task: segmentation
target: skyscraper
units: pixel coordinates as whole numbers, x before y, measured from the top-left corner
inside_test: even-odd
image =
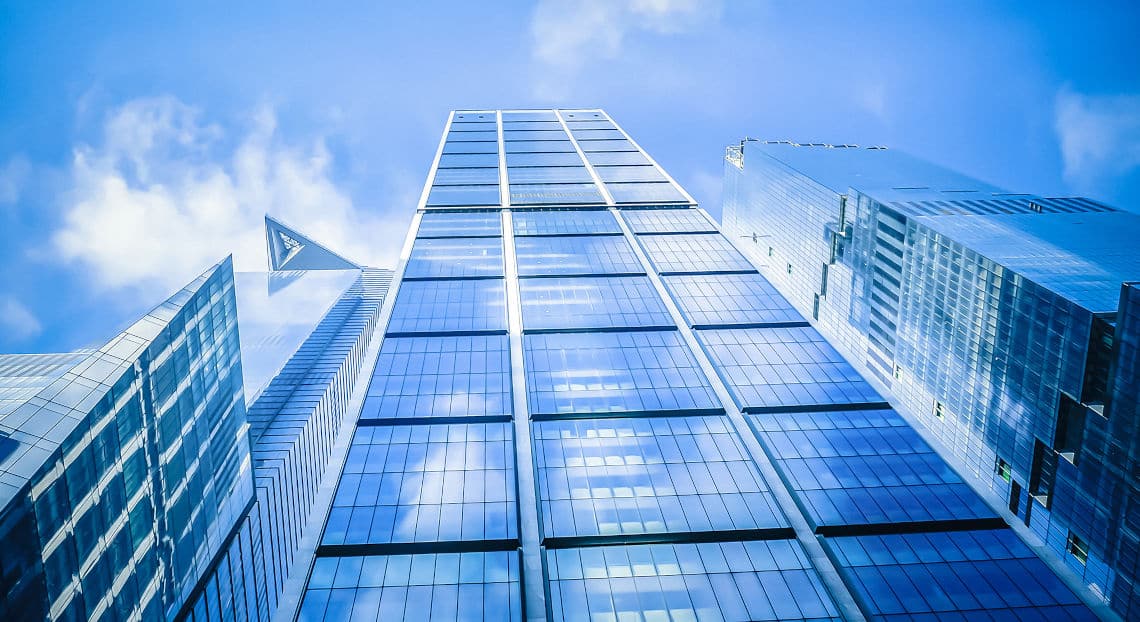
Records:
[[[226,390],[203,394],[233,396],[230,411],[198,407],[197,393],[178,403],[187,423],[171,438],[200,449],[194,419],[232,411],[237,422],[214,435],[232,441],[241,477],[231,504],[202,501],[193,517],[217,528],[199,535],[192,558],[159,557],[161,596],[139,599],[149,616],[199,620],[523,620],[629,619],[826,620],[909,619],[937,613],[964,619],[1086,620],[1103,611],[1070,573],[1055,574],[763,276],[706,214],[605,112],[598,110],[455,111],[450,115],[397,267],[390,273],[362,268],[278,220],[266,219],[271,272],[232,277],[226,263],[156,312],[157,349],[186,347],[186,357],[160,378],[178,390],[197,387],[195,357],[220,356],[177,336],[191,329],[227,343]],[[60,477],[12,458],[36,442],[19,431],[24,406],[81,381],[67,371],[80,354],[5,361],[0,425],[20,446],[0,459],[1,475],[14,485],[0,523],[29,537],[19,555],[3,556],[3,598],[45,603],[41,566],[48,569],[57,531],[78,540],[78,519],[51,530],[54,504],[42,491]],[[87,556],[63,575],[103,603],[120,599],[119,578],[87,588],[93,562]],[[126,607],[76,611],[76,618],[144,617]],[[139,523],[162,533],[175,505],[155,502],[153,521]],[[160,492],[183,479],[160,468],[148,471]],[[198,468],[222,492],[230,470]],[[106,564],[117,573],[139,562],[116,557]],[[166,432],[143,421],[140,434],[166,439]],[[172,453],[154,449],[159,464]],[[94,489],[84,479],[70,490]]]
[[[863,372],[967,474],[971,483],[996,501],[1006,520],[1022,525],[1123,617],[1140,617],[1136,583],[1140,530],[1138,485],[1136,285],[1140,275],[1140,216],[1079,197],[1052,198],[1012,193],[885,148],[747,140],[728,148],[725,166],[724,225],[773,285]]]

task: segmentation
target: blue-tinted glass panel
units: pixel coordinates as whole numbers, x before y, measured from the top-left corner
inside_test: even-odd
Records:
[[[506,153],[571,153],[575,151],[572,143],[568,140],[535,140],[533,141],[514,141],[505,143]]]
[[[940,619],[971,620],[1096,620],[1094,616],[1045,564],[1010,529],[997,530],[927,533],[875,536],[825,538],[824,542],[832,551],[845,581],[874,619],[934,619],[928,614],[941,614]]]
[[[883,398],[812,328],[784,328],[698,330],[696,333],[740,408],[755,409],[880,402]]]
[[[685,202],[689,200],[675,188],[670,182],[651,182],[627,183],[607,182],[606,187],[616,203],[646,203],[669,202]]]
[[[511,126],[504,127],[504,138],[505,142],[518,141],[554,140],[567,141],[567,135],[557,123],[554,123],[554,128],[527,129],[521,128],[516,129]]]
[[[460,167],[498,167],[499,157],[497,153],[454,154],[445,153],[440,157],[439,164],[439,168]]]
[[[700,233],[717,232],[716,228],[700,210],[694,209],[628,209],[622,211],[621,215],[634,233],[668,233],[689,232]]]
[[[631,141],[622,138],[614,140],[595,140],[581,141],[579,144],[583,151],[588,153],[593,152],[607,152],[638,151]]]
[[[498,144],[496,140],[479,142],[471,141],[449,141],[445,143],[443,153],[446,154],[498,154]]]
[[[572,132],[576,132],[580,130],[598,130],[615,129],[614,125],[608,121],[604,120],[579,120],[569,119],[566,123]]]
[[[447,140],[448,143],[457,142],[496,142],[498,139],[498,133],[495,126],[489,124],[489,129],[484,129],[480,125],[480,129],[472,131],[464,127],[464,131],[454,131],[448,133]]]
[[[601,166],[595,167],[595,171],[601,180],[605,182],[667,182],[666,178],[654,167],[649,165],[641,166]]]
[[[894,410],[823,412],[750,415],[753,423],[789,485],[807,511],[814,526],[852,525],[987,518],[997,517],[989,507],[921,438]]]
[[[496,211],[468,211],[466,212],[429,212],[422,215],[417,235],[417,238],[474,236],[501,236],[502,224],[500,212]]]
[[[524,330],[550,329],[611,328],[634,328],[654,326],[674,326],[673,321],[659,295],[646,276],[630,276],[626,277],[574,277],[520,280],[523,323]]]
[[[462,111],[455,114],[452,121],[453,125],[469,123],[490,123],[492,128],[496,122],[497,116],[496,112]]]
[[[510,202],[514,205],[546,205],[569,204],[603,204],[604,199],[594,183],[565,183],[563,184],[510,184]]]
[[[588,152],[586,157],[590,164],[595,166],[616,165],[649,165],[651,164],[647,157],[641,152]]]
[[[563,152],[557,153],[515,153],[507,152],[506,157],[507,166],[511,168],[520,167],[569,166],[582,166],[582,159],[576,152],[572,153]]]
[[[505,125],[507,123],[520,122],[547,121],[557,122],[557,118],[553,111],[522,111],[518,112],[502,112],[502,119]]]
[[[760,475],[724,416],[700,417],[627,418],[537,422],[533,424],[539,497],[544,536],[552,537],[758,529],[787,526]]]
[[[511,423],[397,426],[362,426],[357,428],[322,536],[322,545],[512,539],[517,537],[517,516]]]
[[[839,621],[839,612],[802,549],[793,539],[718,543],[629,545],[546,551],[551,609],[555,620],[664,620],[785,621]]]
[[[366,419],[381,418],[485,416],[507,415],[511,413],[508,340],[506,336],[461,336],[385,338],[360,416]]]
[[[587,169],[583,166],[566,166],[562,167],[525,167],[509,169],[509,183],[514,184],[555,183],[592,183],[592,179]]]
[[[677,275],[666,276],[662,279],[690,325],[707,326],[725,324],[800,322],[804,321],[797,311],[758,273],[743,274]]]
[[[603,128],[599,129],[579,128],[572,128],[572,132],[575,138],[580,141],[587,140],[600,140],[605,139],[618,140],[626,138],[619,130],[611,128],[609,129]]]
[[[506,330],[506,302],[504,279],[480,279],[476,280],[407,281],[400,285],[388,329],[388,333]]]
[[[430,191],[426,205],[433,207],[472,206],[499,205],[501,201],[498,185],[470,185],[464,186],[452,185],[450,186],[433,186]]]
[[[437,169],[433,184],[437,186],[458,185],[495,185],[499,183],[499,168],[447,168],[445,169]]]
[[[628,241],[622,236],[584,236],[562,237],[553,236],[549,237],[523,237],[515,240],[519,276],[548,275],[582,275],[595,274],[644,273],[643,269]]]
[[[503,127],[505,132],[510,131],[545,130],[555,130],[562,131],[562,126],[557,120],[543,121],[510,121],[504,120]]]
[[[643,332],[548,334],[524,335],[524,344],[529,406],[532,414],[568,414],[642,412],[717,408],[716,399],[695,359],[676,331],[649,331]]]
[[[620,233],[621,229],[611,212],[600,210],[579,210],[569,211],[561,210],[559,211],[515,211],[512,215],[515,236],[582,234],[594,233],[599,234]]]
[[[413,278],[424,277],[448,277],[503,276],[504,270],[502,251],[502,240],[497,238],[486,238],[448,239],[416,239],[405,272],[405,277]]]
[[[719,234],[679,234],[677,235],[641,235],[638,239],[657,270],[662,273],[671,272],[675,273],[754,270],[754,268],[741,253],[734,248],[729,241]]]
[[[360,557],[321,557],[316,559],[301,605],[298,621],[315,622],[329,620],[360,620],[382,622],[392,620],[473,621],[522,620],[518,554],[514,552],[468,552]]]

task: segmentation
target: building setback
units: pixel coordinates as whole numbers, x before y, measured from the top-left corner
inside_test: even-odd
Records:
[[[1012,193],[886,148],[746,140],[727,149],[723,226],[782,295],[852,361],[910,421],[917,422],[947,457],[1036,545],[1079,576],[1092,592],[1125,619],[1140,617],[1137,587],[1138,520],[1137,345],[1140,216],[1081,197],[1052,198]]]

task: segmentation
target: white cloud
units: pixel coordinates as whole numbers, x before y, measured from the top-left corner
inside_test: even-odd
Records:
[[[13,341],[19,341],[31,338],[40,334],[43,330],[41,322],[28,308],[19,301],[9,296],[2,296],[0,300],[0,328],[3,332],[6,339]]]
[[[27,159],[21,156],[14,156],[4,165],[0,169],[0,205],[17,203],[31,172],[31,168]]]
[[[625,41],[632,34],[642,31],[663,35],[681,33],[720,14],[720,2],[716,0],[583,0],[576,2],[565,0],[540,0],[531,18],[532,55],[541,65],[541,76],[536,87],[541,96],[559,99],[570,89],[569,84],[586,65],[594,61],[616,59],[622,54]]]
[[[59,257],[89,269],[97,286],[109,288],[143,288],[153,292],[172,291],[229,253],[233,253],[236,270],[263,270],[267,267],[262,218],[266,212],[279,217],[342,255],[373,266],[383,261],[368,238],[378,225],[356,210],[351,199],[330,180],[331,156],[319,137],[299,146],[288,144],[278,134],[274,112],[266,107],[253,113],[248,131],[233,137],[217,125],[201,123],[200,112],[172,97],[135,99],[106,116],[103,143],[96,147],[85,145],[75,149],[71,171],[72,188],[67,197],[62,226],[52,238]]]
[[[1140,95],[1091,96],[1073,92],[1065,87],[1057,95],[1055,113],[1055,128],[1060,142],[1065,178],[1072,183],[1084,187],[1124,174],[1140,166]]]

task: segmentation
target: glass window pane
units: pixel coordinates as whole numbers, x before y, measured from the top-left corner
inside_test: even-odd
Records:
[[[451,154],[445,153],[441,155],[439,162],[439,168],[460,167],[498,167],[499,157],[497,153],[457,154]]]
[[[621,229],[616,220],[609,211],[599,210],[558,210],[524,211],[515,210],[512,215],[515,236],[557,235],[574,234],[612,234],[621,233]]]
[[[838,610],[798,542],[778,540],[689,544],[641,544],[598,548],[546,550],[547,567],[560,569],[549,581],[551,610],[555,621],[572,620],[723,620],[727,622],[764,621],[840,621]],[[716,562],[730,557],[740,563],[732,568]]]
[[[676,331],[538,334],[524,335],[524,343],[529,406],[532,414],[565,414],[641,412],[719,409],[715,397],[695,359]]]
[[[606,116],[599,111],[595,110],[582,110],[570,111],[562,110],[562,118],[569,123],[577,121],[582,121],[605,120]]]
[[[361,414],[361,419],[377,419],[425,417],[501,416],[511,414],[508,342],[507,337],[498,335],[472,336],[402,337],[384,340]]]
[[[450,169],[437,169],[433,184],[437,186],[446,185],[487,185],[499,183],[499,168],[452,168]]]
[[[477,131],[471,131],[466,128],[463,128],[468,131],[450,131],[447,137],[447,142],[468,142],[472,141],[483,142],[497,142],[498,138],[498,132],[492,124],[487,130],[481,128]]]
[[[696,333],[740,407],[748,411],[808,406],[874,403],[883,401],[870,385],[811,327],[776,328],[698,330]]]
[[[640,152],[586,152],[586,159],[594,166],[615,165],[649,165],[651,164],[645,155]]]
[[[515,240],[519,276],[552,275],[579,275],[634,274],[644,273],[642,266],[629,243],[623,236],[574,236],[570,237],[520,237]]]
[[[549,153],[515,153],[507,152],[506,157],[507,167],[556,166],[582,166],[582,158],[575,152]]]
[[[500,211],[483,211],[439,212],[427,212],[422,215],[417,235],[421,238],[440,237],[487,236],[501,236],[502,221]]]
[[[680,232],[707,233],[717,233],[716,227],[701,210],[693,209],[627,209],[622,211],[622,216],[626,222],[635,233],[676,233]]]
[[[444,147],[443,154],[498,154],[498,143],[495,141],[484,141],[480,142],[466,141],[448,141]]]
[[[504,269],[502,251],[502,240],[498,238],[421,239],[415,241],[405,272],[405,278],[445,277],[454,278],[478,276],[504,276]]]
[[[625,136],[615,128],[571,128],[574,138],[579,141],[607,139],[614,140],[624,140]]]
[[[594,183],[566,183],[562,184],[510,184],[511,205],[547,205],[570,204],[602,204],[606,202]]]
[[[520,121],[512,122],[504,119],[503,128],[505,132],[535,130],[552,130],[563,131],[561,124],[557,121]]]
[[[592,183],[592,178],[585,166],[570,166],[568,167],[527,167],[508,169],[508,179],[511,184],[522,184],[552,182],[561,183]]]
[[[672,184],[665,182],[627,183],[619,183],[615,182],[606,184],[607,189],[616,202],[623,203],[687,202],[687,199]]]
[[[891,613],[901,617],[919,616],[923,619],[934,619],[928,614],[942,614],[960,619],[1025,619],[1050,620],[1094,620],[1094,616],[1045,564],[1009,529],[976,531],[942,532],[870,536],[824,538],[823,542],[834,552],[841,575],[860,601],[866,604],[871,615],[880,618]]]
[[[646,533],[718,531],[787,527],[785,521],[738,437],[723,416],[703,417],[621,418],[534,422],[533,426],[539,497],[544,537],[561,537]]]
[[[497,114],[494,112],[482,111],[458,111],[453,118],[453,124],[476,123],[485,123],[496,124]]]
[[[554,128],[532,130],[520,128],[516,129],[510,126],[504,127],[504,140],[508,142],[517,141],[554,140],[563,141],[568,140],[565,131],[559,126],[556,123]]]
[[[636,146],[628,140],[622,138],[615,140],[594,140],[582,141],[578,144],[584,152],[609,152],[638,151]]]
[[[559,152],[570,153],[575,152],[573,145],[569,140],[534,140],[532,141],[513,141],[505,143],[505,148],[507,153],[555,153]]]
[[[744,274],[674,275],[663,277],[663,281],[689,323],[696,326],[707,326],[739,324],[761,324],[805,321],[786,299],[758,273]]]
[[[451,542],[467,540],[503,540],[517,537],[517,512],[511,423],[359,426],[349,450],[354,459],[346,463],[329,513],[339,518],[330,522],[322,537],[322,545],[411,543],[415,542]]]
[[[638,239],[655,267],[661,273],[748,271],[755,269],[721,234],[680,234],[678,235],[640,235]]]
[[[506,301],[504,281],[500,279],[479,279],[474,280],[406,281],[400,285],[388,329],[388,333],[506,330]]]
[[[788,413],[749,415],[785,480],[809,515],[812,527],[997,518],[992,510],[921,438],[894,410],[869,411]]]
[[[502,119],[504,123],[526,121],[550,121],[557,122],[557,118],[553,111],[534,110],[536,111],[502,112]]]
[[[667,182],[666,178],[654,166],[648,165],[639,166],[599,166],[594,169],[602,181],[606,182]]]
[[[520,279],[523,325],[525,330],[556,329],[674,326],[672,319],[649,279],[643,276],[625,277],[582,277],[531,279]]]
[[[614,125],[608,121],[604,120],[577,120],[572,119],[567,120],[567,124],[571,131],[584,130],[597,130],[616,129]]]
[[[498,185],[438,186],[431,187],[426,206],[473,206],[500,205],[501,199]]]

